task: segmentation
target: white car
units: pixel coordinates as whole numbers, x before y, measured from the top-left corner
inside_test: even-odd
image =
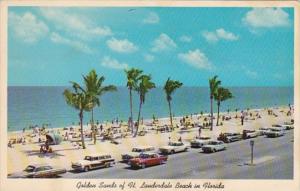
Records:
[[[282,126],[284,125],[275,124],[271,126],[273,127],[272,128],[278,129],[281,130],[286,130],[286,127]]]
[[[203,146],[204,145],[208,144],[211,140],[211,138],[209,137],[196,137],[195,139],[191,140],[191,147],[194,148],[198,148]]]
[[[263,128],[259,128],[258,132],[260,132],[260,135],[266,135],[266,132],[267,134],[270,130],[270,128],[266,127],[261,127]]]
[[[294,125],[288,124],[282,124],[284,125],[280,125],[286,130],[289,130],[294,129]]]
[[[266,133],[266,136],[271,138],[283,136],[285,134],[284,130],[280,129],[276,127],[277,128],[270,128],[270,131]]]
[[[132,152],[125,153],[121,155],[122,157],[122,161],[124,162],[128,162],[130,159],[139,157],[140,154],[144,152],[154,152],[155,150],[156,149],[152,146],[140,146],[136,147],[133,147],[131,151]]]
[[[253,138],[259,136],[260,134],[260,132],[259,131],[251,130],[243,130],[243,139]]]
[[[100,168],[105,167],[109,167],[115,164],[115,159],[112,158],[111,155],[107,154],[95,154],[91,155],[87,155],[83,160],[80,160],[76,162],[72,162],[72,166],[71,167],[75,170],[85,171],[86,172],[92,169]]]
[[[203,152],[207,153],[208,152],[215,152],[223,150],[227,149],[226,148],[226,144],[222,141],[210,141],[208,144],[203,146],[202,148]]]
[[[162,146],[164,147],[159,148],[159,151],[163,154],[173,154],[179,152],[187,151],[189,149],[189,145],[185,144],[184,143],[179,141],[177,142],[176,142],[172,141],[174,142],[169,142],[167,146]]]

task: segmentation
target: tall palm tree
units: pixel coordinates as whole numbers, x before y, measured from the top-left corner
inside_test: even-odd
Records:
[[[168,78],[164,86],[164,90],[166,94],[166,98],[168,103],[169,109],[170,121],[171,125],[171,129],[173,129],[172,113],[171,106],[171,102],[172,98],[171,96],[174,92],[174,91],[179,88],[184,84],[178,81],[170,80],[170,78]]]
[[[224,88],[222,87],[218,87],[218,88],[214,96],[214,98],[217,102],[218,109],[217,110],[217,125],[216,123],[217,127],[219,123],[219,111],[221,102],[225,101],[229,99],[233,98],[233,96],[229,89]]]
[[[127,78],[127,86],[129,90],[130,104],[130,112],[131,124],[130,122],[132,132],[133,134],[132,120],[133,122],[133,111],[132,94],[132,90],[136,90],[137,86],[137,83],[139,78],[143,71],[138,69],[132,68],[129,70],[125,70],[125,71]]]
[[[137,128],[134,136],[136,136],[138,132],[140,117],[142,105],[146,102],[145,101],[146,94],[150,89],[155,88],[155,82],[154,84],[151,80],[151,76],[149,75],[141,75],[139,79],[139,83],[137,87],[137,91],[139,95],[140,101],[139,105],[139,109],[137,123]]]
[[[88,75],[82,77],[84,78],[85,89],[88,95],[92,98],[93,106],[93,107],[91,110],[91,123],[92,131],[94,142],[95,145],[96,143],[96,129],[94,126],[94,109],[93,109],[96,106],[100,106],[100,96],[108,92],[116,91],[117,89],[114,85],[103,86],[103,83],[105,79],[105,77],[101,76],[99,78],[95,70],[91,70]]]
[[[83,121],[84,111],[90,112],[93,107],[94,107],[93,104],[92,99],[80,85],[74,82],[71,82],[74,91],[71,91],[67,89],[64,90],[63,94],[65,98],[67,104],[73,107],[79,111],[80,127],[81,135],[82,148],[84,149],[86,148],[85,145],[83,131]]]
[[[212,132],[213,128],[213,102],[214,96],[216,93],[218,86],[221,85],[221,80],[220,82],[217,78],[219,77],[215,75],[213,78],[209,79],[210,96],[210,101],[211,117],[211,127],[210,129]]]

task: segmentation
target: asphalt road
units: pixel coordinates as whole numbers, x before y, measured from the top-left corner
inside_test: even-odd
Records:
[[[255,140],[254,151],[254,164],[253,166],[246,164],[250,162],[250,140],[244,140],[228,144],[226,149],[227,150],[209,154],[203,153],[201,149],[191,149],[187,152],[170,155],[166,164],[136,170],[128,168],[127,164],[119,163],[112,167],[94,170],[87,172],[68,172],[61,177],[64,178],[77,178],[88,179],[99,178],[128,179],[132,178],[139,179],[293,179],[293,130],[286,133],[283,137],[274,138],[258,137],[251,140]]]

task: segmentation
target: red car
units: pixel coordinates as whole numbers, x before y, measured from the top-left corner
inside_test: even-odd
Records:
[[[144,168],[148,166],[152,166],[156,165],[163,164],[167,161],[168,157],[166,156],[160,155],[156,153],[141,153],[138,158],[136,158],[130,159],[130,160],[128,164],[131,168]]]

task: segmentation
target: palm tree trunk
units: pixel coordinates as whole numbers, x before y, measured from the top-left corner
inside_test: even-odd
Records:
[[[94,126],[94,118],[93,114],[94,116],[93,112],[93,108],[91,111],[92,115],[91,118],[92,132],[93,137],[94,141],[94,144],[96,144],[96,130]]]
[[[83,131],[83,111],[81,110],[79,114],[80,120],[80,128],[81,134],[82,148],[85,149],[86,148],[85,145]]]
[[[213,128],[213,96],[210,96],[210,100],[211,112],[211,127],[210,129],[212,132]]]
[[[218,104],[217,111],[217,122],[216,126],[220,125],[219,124],[219,114],[220,102],[218,102],[217,106]]]
[[[134,137],[137,135],[139,127],[140,116],[141,112],[142,105],[142,101],[140,101],[139,110],[137,122],[137,127]]]
[[[131,119],[130,124],[131,131],[133,134],[133,113],[132,109],[133,111],[132,100],[132,91],[133,90],[129,89],[130,99],[130,115]]]
[[[173,130],[173,126],[172,117],[171,105],[170,101],[168,101],[169,111],[170,116],[171,130]]]

